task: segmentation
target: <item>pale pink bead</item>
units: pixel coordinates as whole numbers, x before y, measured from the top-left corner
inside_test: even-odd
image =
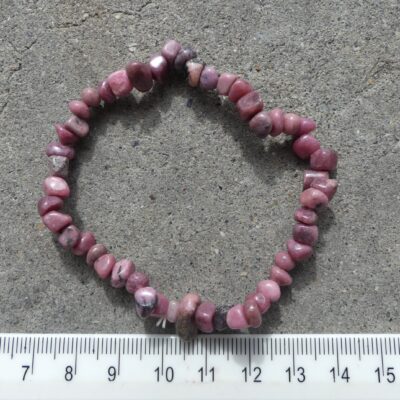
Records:
[[[231,87],[233,83],[237,80],[238,76],[234,74],[230,73],[222,73],[219,78],[218,80],[217,87],[217,91],[219,95],[227,96]]]
[[[317,220],[318,220],[318,216],[313,210],[301,207],[296,210],[294,214],[294,219],[299,222],[304,223],[302,224],[312,225],[316,224]]]
[[[72,147],[64,145],[56,141],[52,141],[47,145],[46,150],[46,155],[49,156],[61,156],[66,157],[69,159],[73,159],[75,156],[75,151]]]
[[[116,99],[116,97],[111,89],[111,88],[107,80],[108,79],[106,79],[99,84],[98,89],[99,94],[102,100],[106,103],[113,103]]]
[[[312,181],[317,178],[324,178],[328,179],[329,177],[329,173],[325,171],[319,171],[309,170],[305,170],[304,172],[303,185],[303,190],[308,189],[310,186]]]
[[[168,64],[166,59],[160,54],[154,54],[150,59],[149,64],[152,74],[153,79],[161,83],[165,81],[168,75]]]
[[[124,287],[129,276],[134,272],[135,268],[134,263],[130,260],[126,259],[122,259],[115,263],[115,264],[112,271],[111,278],[111,285],[115,288],[119,288]]]
[[[278,108],[274,108],[267,113],[269,114],[272,124],[272,128],[270,134],[270,135],[274,137],[277,136],[283,132],[284,126],[284,113],[282,109]]]
[[[271,305],[271,301],[270,299],[266,297],[260,292],[255,292],[248,294],[245,299],[245,301],[250,300],[254,300],[257,304],[260,312],[263,314],[269,309]]]
[[[149,317],[154,310],[157,304],[158,299],[157,297],[157,293],[155,289],[151,287],[144,287],[137,290],[134,295],[136,311],[139,317],[144,318]]]
[[[72,115],[65,123],[65,127],[79,137],[82,138],[88,135],[89,131],[89,126],[87,122],[80,118],[75,115]]]
[[[187,68],[188,78],[188,82],[189,86],[193,87],[197,87],[199,85],[200,79],[204,66],[204,64],[190,61],[186,64]]]
[[[267,137],[270,132],[271,132],[272,128],[272,122],[268,112],[264,111],[261,111],[252,117],[249,123],[249,126],[251,130],[255,132],[256,136],[263,138]]]
[[[299,224],[294,224],[292,236],[293,234],[293,239],[298,242],[304,244],[311,246],[315,245],[318,239],[318,227],[315,225],[309,225],[297,223]]]
[[[68,105],[70,112],[80,118],[87,119],[89,119],[91,115],[90,110],[86,103],[80,100],[71,100]]]
[[[315,170],[320,171],[331,171],[336,169],[337,165],[338,157],[335,151],[330,149],[320,148],[310,155],[310,167]]]
[[[87,105],[91,107],[97,107],[100,105],[101,99],[100,95],[97,89],[89,87],[84,89],[81,93],[81,100]]]
[[[316,125],[315,121],[309,118],[306,118],[302,117],[298,134],[300,135],[304,135],[309,133],[316,129]]]
[[[61,156],[50,156],[48,159],[49,173],[50,175],[65,178],[67,178],[69,171],[69,160],[67,157]]]
[[[152,74],[150,66],[148,64],[140,62],[130,62],[126,67],[127,75],[132,84],[134,88],[141,92],[147,92],[152,88],[153,84]]]
[[[199,85],[201,89],[208,90],[212,90],[216,88],[217,87],[218,79],[218,73],[214,67],[212,66],[205,66],[201,72]]]
[[[304,159],[308,159],[311,155],[313,153],[320,148],[320,143],[316,138],[309,134],[306,134],[301,136],[293,142],[293,144],[292,148],[294,152],[299,158]]]
[[[94,269],[100,278],[101,279],[107,279],[110,275],[114,266],[116,261],[115,257],[111,254],[105,254],[97,259],[94,264]]]
[[[126,70],[119,70],[112,73],[108,76],[107,81],[113,93],[116,97],[122,97],[126,96],[130,94],[133,88],[132,84],[128,77]]]
[[[60,232],[64,228],[72,223],[72,219],[71,216],[57,211],[51,211],[47,213],[42,217],[42,220],[44,224],[51,232],[56,233]]]
[[[55,196],[43,196],[38,202],[37,208],[38,208],[39,215],[42,216],[46,214],[51,211],[56,211],[62,208],[64,203],[62,198]]]
[[[60,143],[64,145],[74,145],[79,139],[79,137],[75,135],[75,134],[64,127],[64,125],[58,124],[56,124],[55,127]]]
[[[245,318],[249,326],[253,328],[257,328],[261,325],[262,321],[262,319],[260,311],[257,304],[254,300],[250,299],[243,304],[243,307]]]
[[[169,301],[167,297],[163,294],[162,293],[157,291],[157,303],[154,309],[151,313],[151,316],[156,317],[166,317],[168,311],[169,305]]]
[[[129,276],[125,286],[127,291],[130,293],[134,293],[139,289],[143,287],[145,287],[149,285],[149,279],[147,275],[142,272],[138,271],[135,271]]]
[[[213,319],[215,314],[216,308],[215,304],[208,302],[202,302],[197,308],[195,314],[195,321],[197,326],[199,330],[205,333],[210,333],[214,331]]]
[[[240,115],[241,119],[246,121],[252,118],[252,117],[263,109],[263,101],[259,93],[255,91],[253,91],[243,96],[237,101],[236,105]]]
[[[256,291],[262,294],[268,299],[272,302],[276,302],[280,299],[281,295],[281,291],[279,285],[274,281],[269,279],[267,280],[263,280],[259,282],[257,286]]]
[[[43,185],[43,190],[46,195],[51,196],[55,196],[63,198],[67,198],[70,194],[70,189],[66,181],[62,178],[61,177],[49,176],[44,180]]]
[[[238,329],[238,330],[247,328],[250,326],[249,325],[246,319],[244,311],[244,308],[242,304],[238,304],[230,308],[227,314],[226,319],[227,324],[230,329]]]
[[[86,262],[89,266],[93,266],[95,261],[101,256],[107,253],[108,251],[106,247],[102,244],[93,244],[95,245],[91,246],[87,253],[86,258]]]
[[[161,51],[162,56],[166,59],[169,65],[173,65],[176,57],[178,53],[181,49],[182,48],[181,44],[174,40],[168,40],[164,46]]]
[[[295,266],[295,264],[293,260],[288,253],[284,251],[281,251],[275,254],[275,265],[276,265],[282,269],[288,271],[292,270]]]
[[[301,193],[300,198],[300,202],[303,207],[307,208],[314,209],[320,206],[325,206],[328,204],[329,200],[327,196],[321,191],[317,189],[313,188],[309,188],[307,189]]]
[[[292,284],[293,280],[291,276],[284,270],[275,265],[271,267],[270,274],[270,279],[274,281],[280,286],[288,286]]]
[[[310,187],[317,189],[321,191],[327,196],[329,200],[331,200],[336,192],[338,184],[336,179],[315,178],[311,183]]]
[[[84,231],[83,233],[82,231],[79,240],[72,250],[73,254],[77,255],[78,256],[85,256],[92,247],[96,244],[96,240],[94,235],[92,232],[88,231]]]
[[[294,261],[297,262],[303,261],[308,259],[312,256],[313,252],[313,251],[312,247],[304,244],[299,243],[292,239],[287,240],[287,246],[288,252]]]
[[[235,103],[242,97],[253,90],[251,85],[246,81],[242,79],[238,78],[240,79],[235,80],[231,86],[229,92],[228,96],[229,100]]]
[[[184,296],[181,300],[179,306],[179,316],[187,316],[194,315],[195,311],[199,304],[200,304],[201,300],[199,295],[194,293],[189,293]]]
[[[80,236],[80,232],[77,227],[73,225],[69,225],[64,229],[63,230],[58,238],[58,241],[61,246],[66,249],[69,249],[75,246],[78,241]]]
[[[174,300],[169,302],[167,313],[167,320],[171,323],[175,323],[177,319],[178,316],[179,302]]]
[[[284,125],[283,130],[286,134],[296,136],[299,134],[299,130],[301,122],[301,117],[296,114],[292,113],[288,113],[284,114]]]

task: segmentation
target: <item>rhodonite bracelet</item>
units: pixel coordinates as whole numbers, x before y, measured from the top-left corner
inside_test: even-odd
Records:
[[[129,62],[125,68],[112,73],[97,86],[84,89],[79,100],[69,101],[69,108],[72,115],[65,123],[54,125],[59,139],[48,144],[45,154],[49,157],[50,173],[43,183],[44,196],[38,201],[38,210],[45,226],[57,236],[58,243],[75,255],[84,257],[87,264],[95,270],[100,279],[109,280],[114,288],[124,288],[133,295],[137,314],[142,318],[154,317],[159,319],[157,323],[165,327],[166,321],[176,324],[176,333],[186,340],[193,338],[199,331],[207,333],[229,329],[239,329],[261,326],[262,316],[281,295],[280,287],[290,285],[293,280],[289,273],[297,264],[312,257],[314,246],[318,238],[317,211],[331,200],[337,190],[337,181],[330,178],[329,173],[336,169],[337,155],[335,151],[321,147],[320,142],[310,134],[316,127],[314,120],[291,113],[286,113],[279,108],[264,111],[262,97],[246,80],[232,73],[218,73],[215,68],[196,61],[196,52],[190,48],[182,47],[177,41],[169,40],[158,54],[153,55],[147,63]],[[93,110],[130,94],[133,89],[143,92],[149,92],[155,84],[163,84],[173,72],[185,76],[190,87],[198,87],[204,91],[216,90],[218,95],[226,97],[235,104],[241,119],[248,122],[250,130],[260,139],[284,133],[293,137],[292,148],[295,154],[302,159],[309,160],[309,169],[305,170],[299,208],[294,213],[295,222],[291,238],[286,242],[286,249],[277,251],[268,278],[259,282],[254,291],[245,296],[243,304],[217,306],[209,301],[202,301],[199,295],[194,293],[185,294],[179,301],[168,299],[161,291],[150,286],[148,276],[137,268],[130,259],[118,259],[108,251],[104,244],[97,243],[94,234],[89,231],[80,231],[73,223],[71,216],[61,211],[64,201],[71,193],[67,182],[69,162],[75,155],[74,146],[89,133],[89,122]]]

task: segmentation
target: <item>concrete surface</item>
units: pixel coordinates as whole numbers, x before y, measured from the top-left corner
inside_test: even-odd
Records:
[[[212,1],[206,2],[192,1],[18,1],[0,0],[0,224],[0,331],[59,332],[155,332],[154,321],[143,323],[134,314],[129,296],[99,281],[85,263],[61,250],[39,220],[35,209],[47,168],[42,148],[56,136],[52,125],[67,118],[67,101],[77,97],[83,87],[93,84],[131,59],[145,60],[171,36],[198,49],[200,57],[222,71],[236,71],[250,80],[264,95],[267,107],[280,106],[318,120],[317,138],[341,153],[337,175],[341,187],[331,206],[321,217],[321,235],[315,258],[295,271],[293,288],[286,290],[280,304],[271,310],[258,332],[398,332],[400,328],[399,157],[400,29],[398,23],[399,1]],[[223,305],[239,301],[265,275],[267,267],[290,233],[305,164],[292,157],[289,142],[270,140],[264,143],[252,138],[229,106],[221,104],[216,96],[201,94],[176,81],[140,99],[132,97],[113,106],[94,120],[91,137],[82,144],[72,168],[72,197],[69,206],[79,227],[92,230],[119,257],[132,257],[140,269],[148,271],[154,285],[173,298],[193,289]]]

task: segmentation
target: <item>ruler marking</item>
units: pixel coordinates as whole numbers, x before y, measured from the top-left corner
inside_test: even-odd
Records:
[[[35,343],[36,339],[34,337],[33,342],[33,349],[32,354],[31,369],[31,373],[33,376],[34,370],[35,354]]]
[[[139,351],[140,356],[140,360],[142,360],[143,354],[143,340],[144,339],[140,338],[139,343],[140,348]]]
[[[161,349],[161,375],[164,375],[164,338],[162,338]],[[158,341],[158,346],[159,344],[159,339]],[[158,352],[157,354],[159,354]]]
[[[338,340],[336,337],[336,359],[337,369],[337,373],[338,377],[340,375],[339,358],[339,349]]]
[[[361,341],[359,337],[358,339],[358,351],[359,361],[361,361]]]
[[[205,376],[209,375],[208,374],[208,353],[207,355],[208,341],[206,337],[204,345],[205,347]],[[203,354],[203,338],[201,338],[201,350],[202,350],[201,354]]]
[[[11,359],[13,359],[14,355],[14,338],[15,340],[14,336],[12,339],[11,350]]]
[[[292,364],[293,372],[293,376],[295,376],[296,369],[295,368],[295,358],[294,343],[294,339],[292,339]]]
[[[385,336],[384,340],[385,354],[386,356],[387,354],[387,339]]]
[[[117,374],[120,375],[121,356],[121,338],[118,338],[118,350],[117,367]]]
[[[78,337],[76,337],[75,340],[75,349],[74,366],[74,375],[78,374],[77,373],[77,368],[78,352],[77,350],[78,346]]]
[[[227,341],[227,359],[229,362],[229,345],[230,341]],[[229,338],[224,339],[226,340]]]
[[[382,338],[380,338],[380,350],[381,362],[382,372],[382,376],[385,376],[384,365],[384,361],[382,345]]]
[[[248,358],[249,372],[249,376],[251,376],[251,352],[250,348],[251,344],[250,341],[250,337],[247,342],[247,347],[248,347],[246,351],[248,351]]]

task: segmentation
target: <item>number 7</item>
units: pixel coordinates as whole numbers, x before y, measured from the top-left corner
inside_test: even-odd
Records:
[[[22,368],[26,370],[24,371],[22,380],[25,381],[26,376],[28,371],[30,368],[30,366],[28,365],[22,365]]]

